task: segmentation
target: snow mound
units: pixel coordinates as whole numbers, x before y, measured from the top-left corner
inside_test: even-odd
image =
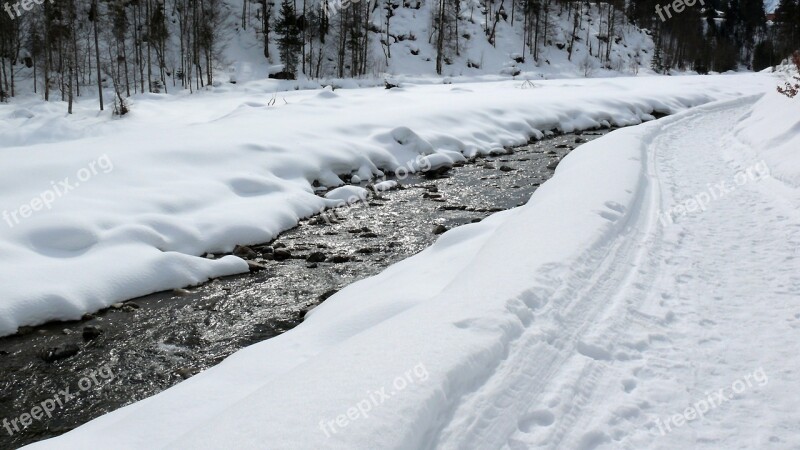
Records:
[[[324,197],[330,200],[335,200],[337,205],[346,204],[353,204],[364,201],[369,195],[367,189],[357,186],[343,186],[326,193]]]
[[[375,192],[381,192],[390,190],[394,189],[398,187],[398,183],[396,181],[392,180],[389,180],[381,182],[375,184],[374,187]]]

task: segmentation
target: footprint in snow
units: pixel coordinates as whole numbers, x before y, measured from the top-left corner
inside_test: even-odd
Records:
[[[539,410],[526,414],[520,421],[518,427],[522,432],[529,433],[533,432],[538,427],[546,427],[552,425],[555,420],[554,414],[548,410]]]

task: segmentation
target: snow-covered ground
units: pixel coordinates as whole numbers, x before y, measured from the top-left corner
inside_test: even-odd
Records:
[[[200,257],[206,252],[231,251],[235,245],[265,242],[309,216],[338,201],[314,195],[313,181],[329,187],[342,185],[339,175],[367,180],[381,177],[384,171],[413,166],[417,157],[436,154],[435,159],[457,161],[522,143],[551,129],[567,131],[605,125],[632,125],[651,118],[654,111],[671,113],[707,102],[760,92],[775,83],[774,78],[759,74],[699,77],[654,77],[528,82],[517,81],[414,86],[392,89],[296,91],[279,95],[274,105],[260,83],[202,95],[169,97],[154,95],[139,97],[129,118],[114,120],[84,110],[70,118],[40,102],[15,103],[0,110],[4,139],[0,147],[0,284],[4,301],[0,305],[0,336],[16,332],[18,327],[60,319],[75,319],[119,301],[158,291],[200,283],[209,278],[247,271],[247,262],[232,256],[216,260]]]
[[[547,39],[540,38],[538,61],[533,58],[530,48],[524,46],[524,18],[518,3],[512,22],[511,4],[505,4],[505,10],[509,16],[496,24],[494,45],[487,36],[483,5],[474,1],[462,1],[460,5],[459,19],[456,40],[448,45],[442,75],[449,77],[466,77],[507,75],[519,72],[531,79],[585,77],[587,69],[590,76],[617,76],[636,72],[649,73],[654,46],[650,33],[626,22],[620,10],[615,17],[617,23],[607,61],[605,57],[605,40],[608,33],[608,9],[599,3],[583,4],[581,23],[576,32],[578,39],[571,40],[574,15],[562,6],[549,5],[549,12],[542,11],[539,20],[543,25],[547,14]],[[369,77],[381,79],[385,76],[402,77],[409,75],[435,75],[437,53],[434,23],[438,13],[438,2],[412,2],[396,2],[403,7],[394,8],[389,28],[390,49],[386,48],[386,20],[382,2],[370,17],[372,29],[381,31],[369,34]],[[259,31],[258,20],[251,14],[248,30],[240,29],[242,0],[226,0],[225,25],[221,27],[223,44],[216,76],[217,80],[243,82],[261,79],[281,68],[276,38],[271,40],[271,59],[263,58],[263,36]],[[332,58],[321,70],[322,78],[328,78],[337,72]],[[335,55],[337,38],[335,31],[327,40],[327,56]],[[334,30],[338,27],[339,14],[333,14],[330,19]],[[313,0],[308,2],[309,7],[317,7],[321,2]],[[177,28],[170,35],[174,41],[179,34]],[[570,43],[574,46],[572,56],[568,50]],[[173,48],[181,48],[175,41]],[[297,8],[303,8],[301,0]],[[348,84],[357,82],[349,79]]]
[[[736,99],[711,103],[661,120],[614,132],[571,153],[526,205],[444,233],[433,247],[372,277],[347,287],[314,310],[306,322],[290,332],[238,352],[223,363],[163,393],[100,418],[66,435],[31,448],[364,448],[710,448],[795,448],[800,446],[795,342],[800,323],[800,227],[797,151],[800,104],[774,93],[774,78],[749,76],[734,78],[690,78],[616,82],[564,83],[526,92],[510,84],[465,87],[457,94],[442,88],[352,94],[353,118],[374,140],[344,146],[346,127],[329,136],[327,158],[338,156],[343,168],[356,171],[365,160],[397,162],[426,149],[451,148],[465,153],[522,141],[536,128],[587,126],[599,120],[636,121],[656,100],[672,110],[716,98]],[[174,150],[175,139],[189,139],[198,146],[194,166],[209,154],[198,142],[231,126],[223,119],[218,127],[207,123],[166,142],[149,142],[139,157],[154,158],[162,146]],[[385,106],[367,119],[359,105],[380,108],[370,97],[398,95],[427,99],[422,110],[409,101],[398,116]],[[311,145],[291,151],[319,164],[312,133],[334,131],[323,126],[293,132]],[[291,154],[275,151],[261,167],[275,167]],[[316,207],[309,192],[293,204],[288,193],[280,198],[290,204]],[[418,133],[388,139],[402,122]],[[214,189],[180,185],[210,201]],[[245,208],[263,222],[267,216],[254,201]],[[295,178],[298,186],[322,173],[308,170]],[[443,115],[440,93],[460,116]],[[209,186],[221,182],[210,170],[201,173]],[[243,160],[242,149],[232,144],[224,150]],[[222,136],[221,142],[235,142],[238,129]],[[316,110],[329,100],[313,99]],[[374,123],[386,119],[386,132]]]

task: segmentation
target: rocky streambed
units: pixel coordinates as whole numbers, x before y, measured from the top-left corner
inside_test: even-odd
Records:
[[[199,287],[158,293],[116,305],[79,321],[55,323],[21,330],[19,334],[0,339],[0,422],[0,449],[13,448],[62,434],[96,417],[162,391],[214,365],[241,348],[277,336],[302,322],[304,313],[350,283],[377,274],[385,268],[430,246],[447,229],[478,221],[492,213],[524,204],[539,185],[551,177],[557,162],[572,149],[607,132],[603,130],[557,136],[514,149],[510,154],[477,159],[432,179],[415,175],[400,181],[400,189],[384,192],[358,207],[341,209],[333,220],[316,217],[306,220],[268,244],[236,248],[236,253],[255,262],[253,273],[214,280]],[[71,393],[48,412],[39,411],[41,419],[25,416],[50,399],[56,398],[67,388]]]

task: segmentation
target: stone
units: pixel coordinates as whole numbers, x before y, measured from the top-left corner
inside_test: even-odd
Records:
[[[87,326],[83,328],[82,332],[82,336],[85,341],[90,341],[95,339],[101,336],[104,332],[100,326],[94,325],[90,325],[92,326]]]
[[[250,260],[246,260],[250,272],[255,272],[265,270],[267,269],[267,267],[255,261]]]
[[[183,367],[175,370],[175,374],[179,376],[183,379],[185,380],[195,375],[199,372],[197,369],[189,367]]]
[[[69,343],[67,344],[63,344],[53,348],[49,349],[42,355],[42,359],[46,362],[50,363],[61,360],[69,358],[76,355],[80,352],[80,348],[77,344]]]
[[[325,254],[321,252],[312,252],[306,259],[307,262],[311,263],[315,263],[324,262],[327,258]]]
[[[241,258],[246,260],[250,260],[255,259],[258,255],[254,250],[246,246],[242,246],[236,245],[233,251],[233,255]]]
[[[353,259],[352,258],[348,256],[342,255],[336,255],[327,259],[327,261],[335,264],[339,264],[349,262]]]
[[[292,257],[291,253],[289,251],[282,249],[277,249],[277,247],[273,254],[276,261],[283,261],[288,259]]]

